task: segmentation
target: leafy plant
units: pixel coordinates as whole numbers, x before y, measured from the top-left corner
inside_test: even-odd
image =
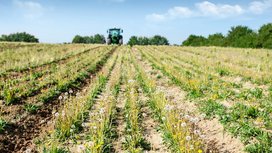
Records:
[[[213,115],[218,115],[219,117],[224,115],[225,113],[225,109],[223,105],[213,100],[209,100],[205,102],[205,101],[200,102],[200,103],[202,107],[200,107],[200,110],[204,112],[206,112],[204,113],[208,116],[207,117],[215,116]]]
[[[218,67],[216,70],[219,75],[222,76],[226,76],[230,74],[230,73],[227,69],[222,67]]]
[[[48,149],[49,148],[44,148],[43,151],[43,153],[70,153],[68,151],[62,148],[61,148],[54,146],[52,148]]]
[[[254,97],[259,99],[262,98],[263,94],[263,90],[260,88],[255,88],[251,90],[250,91],[250,95],[251,93]]]
[[[30,113],[36,113],[40,107],[36,105],[32,104],[25,104],[24,107],[25,110]]]
[[[7,87],[8,88],[4,88],[4,100],[6,105],[8,105],[14,103],[16,101],[14,89],[13,91],[11,88]]]
[[[0,133],[2,133],[6,127],[8,123],[4,120],[2,119],[0,119]]]
[[[42,76],[44,74],[41,72],[34,72],[36,73],[32,73],[31,78],[32,76],[33,81],[34,80]]]

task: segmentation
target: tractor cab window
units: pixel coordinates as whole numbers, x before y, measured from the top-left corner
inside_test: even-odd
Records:
[[[112,30],[111,31],[110,29],[109,34],[114,35],[120,35],[120,30],[116,30],[114,29]]]

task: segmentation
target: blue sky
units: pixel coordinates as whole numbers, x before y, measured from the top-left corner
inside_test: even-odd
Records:
[[[54,43],[70,42],[76,34],[85,35],[92,35],[98,33],[106,35],[107,29],[113,27],[120,27],[124,29],[125,42],[133,35],[140,36],[152,36],[156,34],[162,35],[168,38],[171,43],[179,44],[191,34],[194,34],[206,36],[213,33],[220,32],[226,35],[231,26],[240,25],[245,25],[255,30],[257,30],[261,25],[272,22],[272,0],[242,0],[238,1],[230,0],[211,0],[207,1],[195,0],[0,0],[0,34],[6,34],[25,31],[34,35],[39,38],[41,42]]]

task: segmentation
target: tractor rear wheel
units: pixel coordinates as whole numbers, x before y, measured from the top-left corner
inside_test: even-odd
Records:
[[[112,43],[110,38],[108,38],[107,41],[107,45],[110,45]]]
[[[119,40],[119,45],[123,45],[123,38],[122,38],[120,39]]]

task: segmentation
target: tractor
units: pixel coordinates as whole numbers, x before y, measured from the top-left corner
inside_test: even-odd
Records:
[[[113,28],[108,30],[107,31],[108,35],[107,40],[107,44],[109,45],[113,44],[117,44],[122,45],[123,43],[123,36],[120,34],[123,33],[123,30],[119,28]]]

